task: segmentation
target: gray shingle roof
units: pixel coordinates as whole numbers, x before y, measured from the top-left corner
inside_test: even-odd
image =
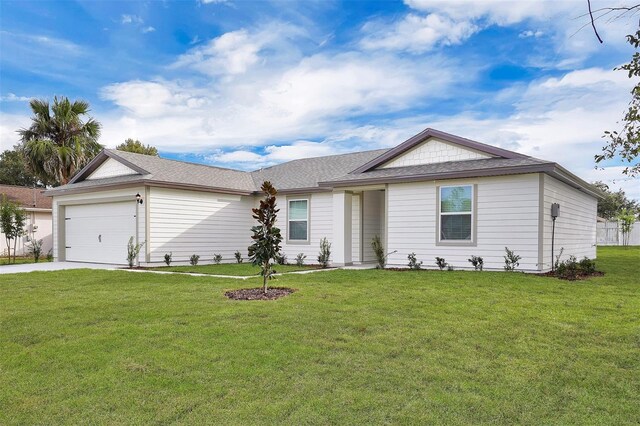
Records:
[[[285,190],[301,188],[312,188],[317,187],[319,182],[328,180],[339,176],[343,176],[386,152],[386,149],[312,158],[299,159],[251,172],[254,183],[257,191],[265,180],[269,180],[278,190]]]
[[[524,172],[530,168],[544,168],[544,166],[553,166],[554,163],[530,157],[508,159],[504,158],[495,158],[437,163],[410,166],[376,169],[361,173],[351,173],[328,179],[320,183],[323,186],[331,186],[340,183],[344,184],[394,180],[418,178],[442,178],[463,176],[500,174]]]
[[[125,160],[149,172],[147,179],[155,182],[176,183],[183,183],[193,185],[232,189],[242,191],[254,191],[255,187],[250,175],[246,172],[230,169],[161,158],[153,156],[138,154],[123,151],[107,150],[112,154]]]

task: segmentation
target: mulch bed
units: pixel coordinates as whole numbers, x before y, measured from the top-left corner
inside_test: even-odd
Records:
[[[554,271],[549,271],[545,273],[537,274],[541,276],[552,277],[564,280],[573,281],[586,280],[592,277],[605,276],[604,272],[598,271],[593,272],[595,273],[588,274],[578,273],[574,278],[557,276]]]
[[[225,296],[234,300],[275,300],[286,296],[296,291],[295,289],[283,287],[269,287],[265,295],[262,288],[257,288],[233,290],[225,292]]]

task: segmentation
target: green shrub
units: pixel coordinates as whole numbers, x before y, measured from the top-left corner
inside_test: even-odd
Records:
[[[408,261],[409,259],[408,265],[411,270],[420,270],[423,263],[422,261],[418,262],[416,256],[417,255],[413,252],[408,255]]]
[[[507,247],[505,247],[505,250],[506,254],[504,257],[505,265],[504,267],[505,271],[515,271],[517,266],[519,266],[519,262],[522,258],[513,251],[511,250]]]
[[[482,271],[483,269],[483,258],[478,256],[473,255],[467,260],[475,267],[473,268],[477,271]]]
[[[164,255],[164,261],[167,266],[170,266],[172,261],[172,252]]]
[[[217,265],[221,263],[222,259],[222,255],[220,254],[214,254],[213,259],[214,263]]]
[[[322,268],[326,268],[328,267],[331,251],[331,242],[330,244],[325,236],[320,242],[320,251],[317,259]]]
[[[436,257],[436,264],[441,271],[445,269],[448,265],[448,264],[445,260],[445,258],[440,257]]]
[[[50,249],[47,254],[46,257],[48,262],[54,261],[53,260],[53,254],[52,249]]]
[[[307,256],[303,253],[298,253],[296,257],[296,264],[299,268],[300,267],[304,266],[304,262]]]
[[[554,274],[560,278],[571,280],[575,280],[580,272],[580,268],[575,256],[571,255],[568,260],[563,262],[559,263],[558,267]]]
[[[193,254],[190,258],[190,263],[192,266],[196,266],[198,264],[200,256],[196,254]]]
[[[588,275],[590,275],[596,272],[596,265],[594,260],[590,259],[585,256],[579,263],[579,267],[582,273]]]
[[[386,257],[384,252],[384,248],[379,236],[375,235],[372,239],[371,244],[372,249],[376,258],[376,269],[384,269],[386,262]]]
[[[131,236],[128,242],[127,249],[127,260],[129,268],[133,268],[138,256],[141,249],[144,243],[134,244],[134,238],[135,237]]]
[[[41,238],[40,240],[32,239],[29,244],[28,254],[29,253],[34,259],[34,263],[38,263],[42,253],[42,247],[43,241]]]
[[[242,255],[240,251],[236,251],[234,254],[234,256],[238,264],[239,264],[243,263],[243,259]]]
[[[277,264],[281,265],[285,265],[288,263],[287,259],[287,255],[283,252],[282,252],[277,255],[276,260]]]

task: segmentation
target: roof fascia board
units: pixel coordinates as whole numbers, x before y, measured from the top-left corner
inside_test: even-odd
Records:
[[[54,188],[50,190],[46,191],[44,195],[51,197],[73,194],[83,193],[114,189],[125,188],[135,186],[146,185],[152,187],[156,187],[173,189],[196,190],[194,191],[221,193],[232,195],[253,195],[253,191],[244,191],[225,188],[196,185],[171,183],[172,182],[160,182],[147,179],[139,179],[126,182],[117,182],[109,184],[105,184],[76,188],[73,187],[61,189]]]
[[[500,148],[495,147],[475,141],[433,129],[428,128],[381,155],[351,172],[353,174],[365,172],[377,167],[404,153],[430,138],[436,138],[452,144],[461,146],[491,155],[509,159],[520,158],[526,158],[528,156]]]

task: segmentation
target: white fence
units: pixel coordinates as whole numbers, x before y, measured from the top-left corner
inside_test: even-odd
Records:
[[[623,245],[623,240],[620,223],[616,221],[610,221],[606,222],[597,222],[597,245],[608,246]],[[640,245],[640,222],[635,222],[629,236],[629,245]]]

